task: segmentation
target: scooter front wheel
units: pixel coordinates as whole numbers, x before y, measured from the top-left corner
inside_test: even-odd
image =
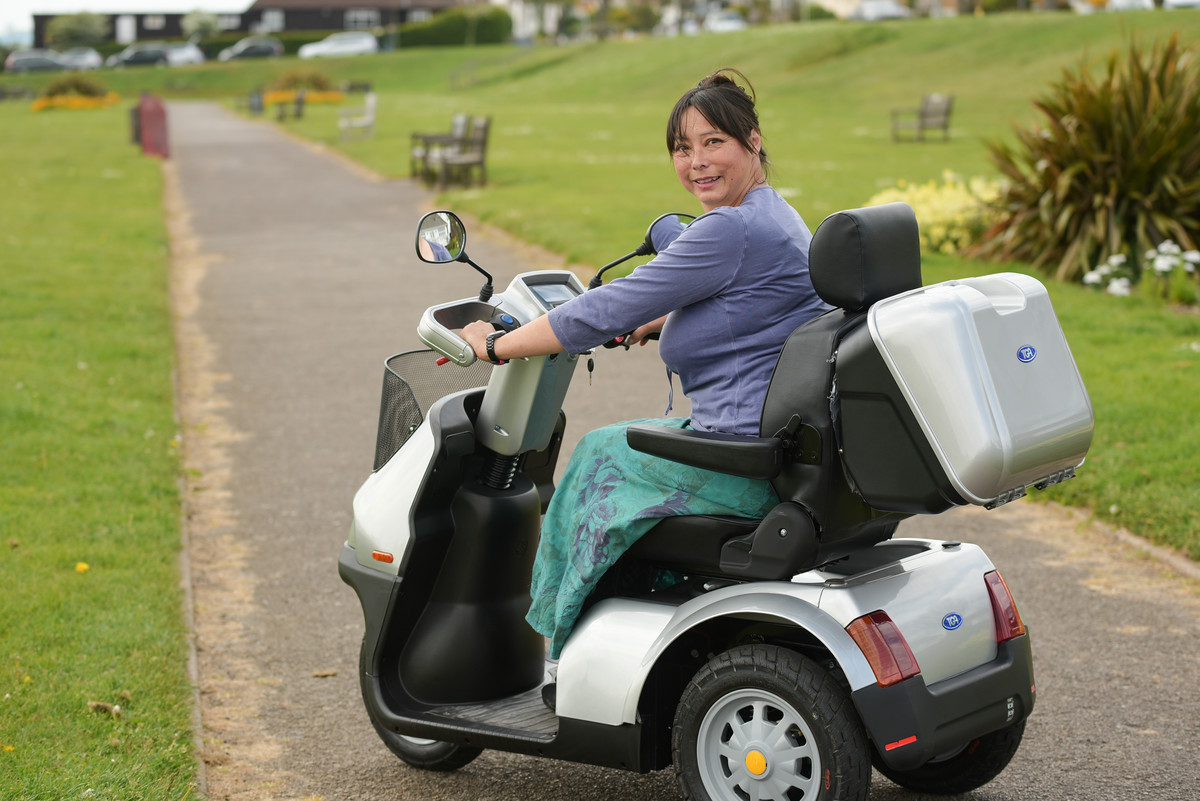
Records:
[[[473,760],[481,753],[482,749],[462,746],[442,741],[430,740],[400,735],[383,729],[376,724],[376,731],[388,748],[410,766],[432,771],[449,772],[464,766]]]
[[[740,647],[715,655],[689,682],[677,707],[672,739],[675,770],[684,796],[692,801],[742,801],[749,798],[799,798],[826,801],[867,801],[872,768],[865,734],[843,685],[815,662],[789,649],[762,644]]]
[[[411,766],[432,771],[447,772],[456,770],[471,762],[481,753],[483,749],[464,746],[447,742],[402,735],[388,729],[378,720],[368,704],[368,715],[377,734],[386,746],[398,757]],[[365,639],[360,651],[360,685],[365,698],[368,692],[367,675],[365,668]]]

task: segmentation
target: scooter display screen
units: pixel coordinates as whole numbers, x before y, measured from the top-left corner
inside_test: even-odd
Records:
[[[543,304],[548,309],[553,308],[576,297],[577,293],[571,286],[565,283],[546,283],[529,285],[530,290]]]

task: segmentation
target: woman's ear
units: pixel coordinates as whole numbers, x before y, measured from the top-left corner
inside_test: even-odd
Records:
[[[757,129],[752,131],[750,136],[751,152],[756,156],[760,156],[762,148],[761,139],[761,133]]]

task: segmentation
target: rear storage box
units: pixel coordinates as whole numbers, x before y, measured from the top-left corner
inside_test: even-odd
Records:
[[[880,510],[927,514],[965,503],[992,507],[1023,495],[1030,485],[1042,487],[1070,477],[1083,460],[1092,439],[1093,417],[1090,401],[1043,284],[1029,276],[1006,273],[934,284],[883,300],[870,308],[867,322],[841,343],[836,358],[836,400],[840,405],[843,458],[851,482],[869,504]]]

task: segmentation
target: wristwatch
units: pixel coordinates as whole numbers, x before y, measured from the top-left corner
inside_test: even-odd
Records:
[[[485,341],[488,360],[497,365],[506,363],[497,357],[495,351],[494,346],[495,340],[504,335],[507,332],[500,330],[487,334]]]

